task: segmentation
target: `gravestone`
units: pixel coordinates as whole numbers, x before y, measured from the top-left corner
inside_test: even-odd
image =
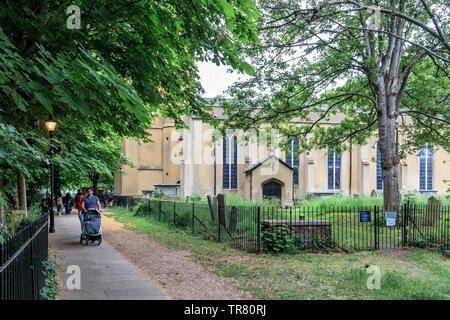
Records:
[[[374,188],[371,192],[371,197],[377,197],[377,192]]]
[[[217,212],[217,197],[213,196],[207,195],[208,204],[210,211],[212,222],[214,224],[216,220]]]
[[[224,194],[218,194],[217,196],[218,212],[219,220],[222,225],[226,228],[227,228],[226,206],[226,198]]]
[[[230,214],[229,229],[230,232],[232,233],[236,233],[238,230],[238,208],[234,206],[232,206]]]
[[[435,197],[431,196],[428,200],[426,214],[426,218],[425,220],[427,225],[431,226],[435,226],[439,220],[440,216],[441,200],[436,199]]]

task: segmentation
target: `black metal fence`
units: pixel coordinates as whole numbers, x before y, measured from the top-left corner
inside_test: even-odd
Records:
[[[177,201],[165,201],[136,198],[122,204],[137,212],[137,215],[148,216],[158,221],[163,221],[171,225],[184,229],[193,234],[227,243],[234,247],[256,252],[265,251],[265,235],[271,233],[277,236],[283,234],[288,236],[296,248],[303,250],[319,250],[323,249],[356,251],[363,250],[394,249],[409,246],[440,246],[445,249],[450,249],[450,206],[421,206],[405,204],[399,208],[386,210],[382,207],[316,207],[312,208],[304,207],[277,208],[273,207],[238,206],[228,206],[224,209],[219,208],[214,218],[208,204]]]
[[[19,231],[2,243],[0,243],[0,300],[37,300],[41,299],[40,293],[45,284],[45,272],[43,262],[47,260],[48,254],[48,214],[44,214],[33,222]]]

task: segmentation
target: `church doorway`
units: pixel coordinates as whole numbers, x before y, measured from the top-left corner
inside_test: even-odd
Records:
[[[281,200],[282,189],[282,185],[276,181],[273,180],[263,184],[263,197],[266,198],[277,198]]]

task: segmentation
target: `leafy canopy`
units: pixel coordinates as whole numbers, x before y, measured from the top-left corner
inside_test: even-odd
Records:
[[[393,134],[385,129],[385,119],[393,119],[398,122],[402,140],[400,153],[415,152],[428,141],[449,151],[450,121],[449,95],[450,84],[448,72],[450,54],[448,42],[449,29],[449,9],[447,1],[376,1],[380,14],[379,26],[375,28],[369,26],[372,10],[373,1],[272,1],[264,0],[258,2],[263,17],[258,23],[260,43],[247,45],[245,51],[256,71],[251,79],[232,85],[228,90],[231,100],[221,99],[228,120],[224,122],[225,127],[261,129],[268,122],[284,136],[284,145],[296,136],[300,142],[299,152],[334,145],[341,149],[349,148],[345,142],[351,139],[352,143],[363,144],[375,134]],[[330,119],[339,124],[329,125]],[[386,88],[384,94],[380,91],[382,87]]]
[[[17,143],[34,154],[40,154],[42,158],[32,157],[25,161],[20,148],[8,148],[14,155],[8,159],[4,153],[0,155],[0,179],[14,179],[9,171],[24,171],[30,177],[38,173],[26,169],[41,167],[45,160],[53,161],[63,169],[85,173],[90,170],[109,175],[117,171],[117,166],[128,162],[120,154],[120,138],[127,137],[147,141],[152,120],[159,114],[175,120],[177,126],[182,126],[182,115],[194,115],[211,120],[205,102],[198,97],[202,92],[195,61],[206,60],[229,65],[243,72],[252,73],[252,68],[242,60],[240,50],[243,42],[258,42],[255,22],[260,15],[253,0],[228,0],[158,1],[146,0],[138,1],[78,0],[70,3],[81,8],[81,29],[68,29],[65,24],[68,17],[66,1],[42,1],[20,0],[3,2],[0,6],[0,121],[4,126],[19,133]],[[51,145],[43,124],[50,113],[58,122],[53,145],[61,149],[58,157],[50,158],[46,152]],[[36,137],[45,137],[38,141]]]

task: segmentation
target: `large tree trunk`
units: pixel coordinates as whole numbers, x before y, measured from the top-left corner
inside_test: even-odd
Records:
[[[95,193],[93,194],[98,196],[98,186],[99,174],[97,173],[91,173],[93,174],[89,174],[89,176],[92,182],[92,187],[94,192]]]
[[[0,202],[0,224],[5,224],[6,222],[6,218],[5,209],[3,203],[4,202]],[[0,197],[4,196],[3,195],[3,181],[0,177]],[[4,197],[2,200],[6,201],[6,199]]]
[[[398,168],[399,160],[396,137],[396,119],[397,115],[396,108],[396,89],[395,82],[390,81],[385,85],[384,79],[380,78],[377,84],[378,85],[377,100],[379,110],[378,113],[378,121],[379,139],[378,146],[380,150],[383,182],[383,188],[384,208],[389,209],[399,208],[400,204],[400,199],[398,175]]]
[[[28,216],[27,212],[27,208],[26,189],[26,185],[25,176],[24,178],[23,172],[19,172],[18,177],[18,194],[19,210],[24,212],[24,217]]]

